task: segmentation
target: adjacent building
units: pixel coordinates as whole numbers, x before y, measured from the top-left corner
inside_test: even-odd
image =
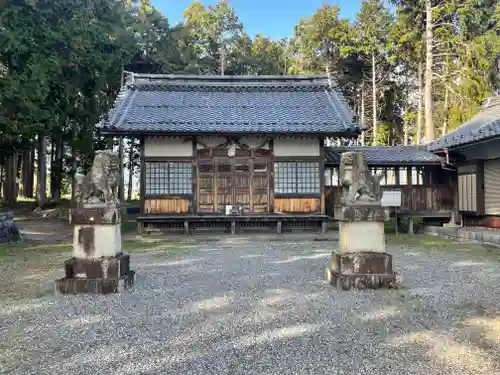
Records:
[[[470,120],[454,131],[433,142],[428,146],[429,150],[444,157],[449,167],[456,168],[458,175],[458,209],[465,225],[476,225],[500,228],[500,95],[487,99],[481,111]]]

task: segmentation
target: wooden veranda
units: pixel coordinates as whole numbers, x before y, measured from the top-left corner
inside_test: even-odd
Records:
[[[382,191],[401,191],[401,206],[397,208],[398,216],[403,217],[420,217],[427,221],[448,221],[457,207],[456,196],[456,172],[443,169],[440,158],[422,149],[410,146],[405,147],[361,147],[360,149],[365,152],[367,162],[372,172],[383,175],[381,186]],[[325,199],[326,213],[332,217],[335,205],[339,205],[342,192],[339,179],[338,168],[340,161],[340,155],[345,149],[332,148],[325,150],[325,170],[326,176]],[[391,208],[391,213],[395,212],[396,208]]]

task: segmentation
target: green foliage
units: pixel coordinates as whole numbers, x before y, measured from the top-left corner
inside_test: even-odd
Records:
[[[40,134],[49,138],[48,154],[52,154],[52,185],[67,193],[72,174],[73,158],[77,156],[80,172],[89,167],[95,150],[106,147],[105,140],[97,135],[95,125],[112,105],[122,82],[122,70],[147,73],[222,74],[276,75],[285,74],[330,74],[340,87],[358,116],[364,115],[364,124],[372,123],[372,83],[376,85],[376,114],[380,131],[374,144],[402,143],[404,118],[410,131],[409,139],[414,139],[416,126],[418,69],[425,57],[425,11],[421,0],[393,0],[395,12],[389,12],[380,0],[364,0],[353,24],[341,17],[338,5],[323,5],[310,17],[299,20],[290,40],[273,40],[263,35],[249,36],[234,9],[225,0],[208,6],[195,1],[184,11],[184,22],[174,26],[146,0],[109,1],[105,0],[58,0],[2,0],[0,8],[0,166],[16,152],[33,148]],[[449,131],[477,114],[483,100],[500,87],[500,4],[494,0],[456,0],[434,2],[434,23],[433,110],[438,131],[445,122]],[[136,168],[138,157],[136,143],[128,143],[132,150],[132,167]],[[374,69],[372,55],[376,58]]]

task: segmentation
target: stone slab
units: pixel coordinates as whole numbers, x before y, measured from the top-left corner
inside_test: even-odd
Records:
[[[101,278],[118,278],[126,276],[130,270],[130,255],[121,252],[114,257],[104,257],[96,259],[86,259],[70,258],[65,263],[65,274],[67,279],[80,278],[98,279]]]
[[[130,270],[127,275],[120,278],[110,278],[104,279],[100,278],[94,279],[77,279],[79,278],[72,279],[64,278],[56,280],[55,287],[56,294],[101,294],[120,293],[132,287],[134,283],[135,275],[135,271]]]
[[[372,206],[367,206],[359,204],[360,205],[342,205],[334,207],[334,219],[341,221],[378,221],[382,222],[389,219],[390,217],[388,208],[374,205]]]
[[[331,261],[331,269],[343,274],[378,274],[393,275],[393,258],[391,254],[384,252],[358,252],[342,254],[333,251]]]
[[[487,244],[500,245],[500,231],[487,228],[473,227],[454,227],[426,226],[424,229],[424,234],[438,236],[444,239],[458,241],[468,241],[478,243],[483,243]]]
[[[340,290],[362,289],[378,289],[382,288],[387,289],[396,289],[402,286],[398,284],[396,275],[376,274],[377,275],[369,274],[362,274],[358,275],[354,274],[345,274],[339,273],[333,269],[327,268],[326,271],[326,278],[328,283]]]
[[[331,266],[327,268],[326,272],[327,281],[339,289],[348,290],[353,288],[360,289],[393,288],[397,288],[396,274],[393,269],[393,264],[392,255],[388,253],[372,252],[360,252],[341,254],[333,251],[332,255]]]
[[[78,225],[93,225],[118,224],[122,222],[121,213],[121,208],[105,208],[80,208],[72,209],[70,215],[70,223]]]
[[[73,248],[73,257],[81,259],[94,259],[102,257],[113,257],[122,252],[122,247],[121,224],[97,224],[95,225],[74,225]]]
[[[356,252],[385,252],[386,248],[385,244],[384,221],[339,221],[339,250],[341,254]]]

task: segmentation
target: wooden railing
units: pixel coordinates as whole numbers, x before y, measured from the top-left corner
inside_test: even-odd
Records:
[[[454,191],[452,186],[448,185],[420,185],[416,186],[400,185],[392,185],[390,186],[383,186],[380,188],[384,191],[400,190],[402,193],[402,204],[399,209],[399,213],[407,215],[422,216],[435,216],[439,214],[450,214],[454,209]],[[342,193],[342,188],[339,186],[326,186],[326,194],[325,198],[326,204],[326,213],[333,216],[334,207],[340,204],[340,200]]]

